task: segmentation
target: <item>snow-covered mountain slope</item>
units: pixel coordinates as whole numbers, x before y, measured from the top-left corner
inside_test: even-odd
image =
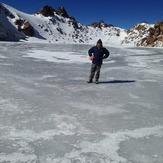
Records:
[[[71,43],[95,43],[93,42],[98,40],[97,39],[101,38],[105,41],[103,42],[112,43],[116,44],[114,43],[120,44],[121,42],[127,34],[126,34],[125,30],[117,27],[108,27],[94,28],[90,26],[86,26],[76,22],[75,26],[71,18],[65,17],[58,15],[54,10],[54,15],[52,16],[45,16],[38,12],[38,13],[32,15],[26,14],[15,9],[5,4],[2,4],[1,7],[3,14],[1,14],[2,20],[5,18],[9,20],[7,21],[11,23],[15,29],[24,29],[24,21],[28,21],[31,26],[33,27],[34,31],[34,37],[28,37],[29,40],[42,39],[46,40],[50,42]],[[5,11],[3,10],[7,10],[15,16],[12,17],[7,16],[9,15],[5,15]],[[2,21],[2,22],[6,29],[10,28]],[[21,20],[20,25],[14,23],[19,21],[17,20]]]
[[[22,34],[24,37],[24,33],[25,27],[23,22],[28,21],[30,25],[34,30],[34,35],[31,35],[26,32],[26,39],[32,41],[32,40],[43,41],[66,43],[95,43],[96,40],[100,38],[105,42],[112,44],[121,44],[122,40],[127,36],[126,30],[117,27],[111,26],[112,27],[107,27],[95,28],[90,26],[86,26],[76,22],[75,21],[76,25],[74,25],[74,23],[71,18],[67,17],[64,17],[60,15],[55,11],[53,16],[45,16],[40,13],[39,12],[32,15],[21,12],[17,10],[10,6],[1,3],[0,10],[1,26],[7,30],[10,29],[14,28],[15,29],[11,32]],[[7,37],[6,32],[7,31],[1,30],[1,37],[3,32],[3,39],[8,39],[8,35]],[[10,12],[13,16],[11,17],[6,14],[6,11]],[[10,23],[10,28],[3,20],[6,19],[6,22]],[[19,38],[23,38],[18,36],[17,36]]]
[[[128,33],[127,37],[124,39],[123,43],[132,43],[133,45],[137,45],[138,41],[145,37],[147,37],[149,34],[149,29],[154,27],[154,24],[152,24],[152,25],[145,22],[141,23],[139,23],[135,25],[130,29],[129,29],[127,33]]]
[[[155,24],[149,24],[146,22],[142,22],[144,23],[139,23],[134,26],[129,30],[127,32],[128,35],[127,36],[122,42],[123,45],[123,43],[128,44],[132,44],[136,46],[146,46],[159,47],[163,47],[163,22],[158,22]]]
[[[25,38],[25,35],[22,33],[18,32],[18,31],[15,25],[14,25],[12,20],[15,18],[15,15],[13,11],[12,13],[13,9],[11,12],[0,3],[0,40],[17,40],[23,38]]]
[[[151,29],[154,29],[156,32],[155,25],[151,25],[147,23],[139,23],[129,30],[126,30],[112,25],[108,25],[101,21],[98,23],[93,23],[87,26],[82,24],[78,22],[74,18],[69,15],[63,7],[58,8],[58,10],[54,10],[51,6],[44,6],[41,10],[34,14],[27,14],[17,10],[11,6],[1,3],[0,4],[0,40],[15,40],[24,39],[30,41],[40,41],[56,43],[89,43],[94,44],[100,37],[106,45],[119,45],[123,44],[139,46],[163,46],[163,41],[162,37],[160,38],[161,33],[157,34],[157,38],[153,40],[152,45],[151,44],[151,37],[149,40],[149,35],[151,35]],[[155,43],[156,40],[159,43]]]

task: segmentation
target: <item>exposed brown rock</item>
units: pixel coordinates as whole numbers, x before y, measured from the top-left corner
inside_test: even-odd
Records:
[[[109,27],[110,27],[114,26],[111,24],[107,24],[103,22],[105,21],[101,20],[100,22],[93,22],[90,26],[94,27],[95,28]]]
[[[41,9],[41,10],[37,12],[37,14],[41,14],[46,17],[50,16],[54,16],[54,12],[55,10],[51,7],[47,5],[45,6]]]
[[[57,14],[64,17],[69,18],[70,18],[70,17],[64,7],[60,6],[62,7],[59,7],[56,11]]]
[[[29,21],[26,20],[23,24],[24,28],[24,29],[29,27],[30,25]]]
[[[70,17],[69,23],[71,23],[72,24],[74,28],[79,28],[78,25],[78,24],[74,17]]]
[[[149,35],[141,40],[139,44],[138,42],[138,45],[145,46],[156,46],[156,43],[157,45],[159,41],[163,46],[163,21],[159,22],[156,22],[154,26],[154,28],[150,28],[149,31],[148,29]]]
[[[142,30],[142,31],[146,29],[143,25],[139,25],[135,28],[139,31]]]
[[[159,41],[163,42],[163,35],[161,35],[158,37],[158,41]]]
[[[31,26],[29,26],[29,27],[22,30],[27,36],[31,36],[31,37],[35,35],[34,28]]]
[[[20,31],[24,33],[28,36],[34,36],[35,35],[34,28],[30,25],[29,21],[20,19],[16,19],[14,23],[18,26],[18,31]]]
[[[149,36],[152,37],[153,37],[156,30],[153,28],[151,28],[147,31],[149,31]]]

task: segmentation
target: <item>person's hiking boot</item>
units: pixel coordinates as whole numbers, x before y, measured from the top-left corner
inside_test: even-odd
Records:
[[[97,80],[96,79],[95,84],[99,84],[99,81]]]
[[[90,79],[86,82],[88,83],[92,83],[92,79]]]

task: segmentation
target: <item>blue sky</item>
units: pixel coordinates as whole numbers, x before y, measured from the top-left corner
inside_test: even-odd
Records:
[[[123,0],[125,1],[119,0],[117,1],[115,0],[64,0],[1,0],[1,2],[5,3],[21,11],[28,13],[32,13],[39,10],[40,9],[46,4],[51,6],[55,9],[56,9],[60,6],[64,6],[67,11],[69,15],[75,17],[77,21],[83,24],[87,25],[92,23],[93,22],[98,22],[103,19],[105,23],[114,25],[121,28],[128,29],[132,27],[134,25],[139,22],[146,21],[149,23],[155,23],[155,22],[163,20],[163,10],[162,8],[163,4],[163,0],[157,0],[153,1],[145,0],[138,0],[134,2],[135,1]]]

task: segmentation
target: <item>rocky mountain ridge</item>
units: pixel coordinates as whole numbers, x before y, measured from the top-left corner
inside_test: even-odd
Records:
[[[25,39],[29,41],[32,39],[37,39],[37,41],[41,41],[41,40],[50,42],[59,43],[94,43],[94,41],[100,38],[107,44],[121,44],[138,46],[163,47],[163,21],[157,22],[154,24],[149,24],[146,22],[138,23],[128,30],[123,29],[115,26],[111,24],[107,24],[102,20],[98,22],[95,22],[87,26],[80,23],[76,21],[76,19],[68,14],[64,7],[60,7],[56,10],[51,7],[47,5],[45,6],[37,12],[31,15],[21,12],[5,4],[1,3],[0,4],[0,40],[14,40]]]

